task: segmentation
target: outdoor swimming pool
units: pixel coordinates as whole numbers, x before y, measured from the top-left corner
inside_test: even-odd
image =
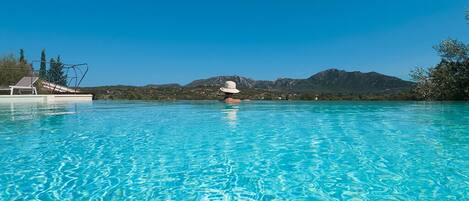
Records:
[[[0,104],[0,200],[25,199],[58,200],[130,198],[136,200],[240,200],[340,200],[344,199],[393,200],[458,200],[469,199],[469,104],[461,103],[373,102],[249,102],[235,106],[209,101],[154,102],[120,101],[97,101],[92,103],[72,104]]]

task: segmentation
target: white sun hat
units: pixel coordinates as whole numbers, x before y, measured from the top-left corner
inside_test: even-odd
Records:
[[[225,86],[220,88],[221,91],[227,93],[238,93],[241,92],[237,89],[236,88],[236,83],[232,81],[226,81],[225,84]]]

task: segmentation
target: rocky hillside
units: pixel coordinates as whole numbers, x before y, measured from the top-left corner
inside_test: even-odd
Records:
[[[207,87],[218,86],[218,87],[222,86],[225,82],[226,81],[230,80],[236,82],[238,88],[257,88],[256,83],[261,81],[259,81],[253,80],[245,77],[237,76],[218,76],[214,77],[211,77],[211,78],[195,80],[185,86],[188,87]]]
[[[239,76],[219,76],[206,79],[196,80],[185,86],[188,87],[205,87],[222,86],[225,81],[230,80],[235,81],[240,89],[264,89],[280,91],[293,91],[302,92],[306,91],[325,92],[342,92],[361,93],[391,91],[404,91],[410,89],[414,83],[407,81],[395,77],[389,76],[374,72],[364,73],[358,71],[350,72],[334,69],[330,69],[318,73],[306,79],[296,79],[284,78],[273,81],[259,81]]]

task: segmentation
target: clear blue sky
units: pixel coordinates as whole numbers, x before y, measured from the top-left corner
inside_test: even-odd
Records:
[[[469,43],[469,24],[464,20],[465,9],[469,8],[469,0],[377,0],[345,1],[341,0],[277,1],[273,0],[263,1],[248,0],[244,1],[93,1],[46,1],[5,1],[1,3],[0,21],[0,54],[17,53],[19,48],[24,48],[28,59],[39,59],[41,49],[45,47],[48,57],[60,54],[66,63],[87,62],[90,66],[89,75],[84,82],[86,86],[119,84],[142,85],[153,83],[186,83],[192,80],[217,75],[240,75],[258,79],[275,79],[279,77],[305,78],[319,71],[333,67],[348,70],[375,71],[407,79],[409,71],[416,66],[431,66],[439,60],[431,47],[449,36]]]

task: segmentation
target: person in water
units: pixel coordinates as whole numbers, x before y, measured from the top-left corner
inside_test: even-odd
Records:
[[[242,100],[233,98],[233,95],[240,92],[237,88],[236,90],[236,83],[232,81],[226,81],[225,84],[225,86],[220,88],[220,91],[224,92],[225,96],[223,100],[226,103],[236,104],[242,102],[240,101]]]

